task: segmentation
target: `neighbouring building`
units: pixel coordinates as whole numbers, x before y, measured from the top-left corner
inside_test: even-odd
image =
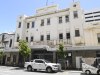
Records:
[[[79,2],[75,2],[68,8],[62,9],[58,9],[57,5],[48,6],[36,10],[36,14],[32,16],[28,16],[24,15],[18,17],[17,20],[16,30],[14,35],[13,36],[12,45],[8,44],[8,42],[2,44],[0,41],[0,43],[1,49],[3,44],[6,46],[6,43],[9,48],[10,49],[7,49],[3,50],[9,53],[7,53],[11,60],[10,61],[10,65],[11,63],[16,64],[20,64],[22,61],[22,59],[19,54],[18,47],[18,42],[21,38],[22,39],[27,41],[29,46],[31,49],[31,59],[35,59],[38,58],[42,59],[46,59],[53,62],[58,62],[59,60],[59,58],[57,56],[57,52],[59,44],[63,44],[64,46],[64,51],[67,53],[66,58],[67,67],[77,68],[76,67],[76,58],[79,57],[100,57],[100,26],[99,28],[100,20],[100,11],[86,12],[85,12],[81,9],[80,4]],[[2,41],[2,38],[0,34],[0,38]],[[13,61],[16,61],[16,63],[13,63]],[[14,53],[16,54],[14,57]],[[7,38],[10,39],[11,37]],[[8,62],[9,61],[5,62],[8,63]],[[12,59],[15,58],[14,60]],[[4,48],[6,48],[5,46]],[[6,59],[8,59],[7,57]]]

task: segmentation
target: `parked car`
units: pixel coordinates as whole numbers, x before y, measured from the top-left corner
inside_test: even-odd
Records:
[[[86,73],[88,75],[92,74],[96,74],[100,75],[100,58],[90,58],[92,59],[91,63],[93,60],[94,63],[90,65],[91,64],[88,64],[85,62],[82,63],[82,67],[83,73]],[[90,62],[90,61],[89,60],[89,62]]]
[[[42,59],[33,59],[35,60],[31,60],[30,62],[25,62],[25,63],[24,67],[27,68],[28,71],[35,71],[40,70],[44,70],[48,72],[53,72],[53,71],[57,72],[61,70],[61,65],[57,63],[56,65],[56,63],[52,63],[46,60]]]

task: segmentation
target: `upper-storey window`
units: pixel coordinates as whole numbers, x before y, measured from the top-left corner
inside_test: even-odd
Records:
[[[47,25],[50,25],[50,18],[48,18],[47,21]]]
[[[59,23],[62,23],[62,17],[59,17]]]
[[[21,28],[21,22],[19,22],[18,28]]]
[[[44,26],[44,20],[42,18],[41,22],[41,26]]]
[[[69,15],[66,15],[65,18],[65,22],[69,22]]]
[[[44,35],[41,35],[40,41],[44,41]]]
[[[79,29],[76,29],[75,32],[75,37],[79,37],[80,35]]]
[[[78,12],[76,11],[73,12],[74,18],[78,18]]]
[[[16,42],[19,42],[19,36],[17,36],[17,38]]]
[[[31,37],[31,42],[33,42],[33,38],[34,39],[32,35]]]
[[[50,34],[47,35],[47,40],[50,40]]]
[[[35,24],[34,20],[32,23],[32,28],[34,28]]]
[[[100,43],[100,33],[98,33],[97,36],[98,43]]]
[[[63,33],[60,33],[59,35],[59,39],[63,39]]]
[[[30,24],[31,23],[27,23],[27,30],[29,28]]]
[[[28,37],[26,37],[26,42],[28,42]]]
[[[70,33],[66,33],[66,39],[70,39]]]

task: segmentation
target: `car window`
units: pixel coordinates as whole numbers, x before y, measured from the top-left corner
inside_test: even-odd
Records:
[[[41,60],[35,60],[35,63],[45,63]]]

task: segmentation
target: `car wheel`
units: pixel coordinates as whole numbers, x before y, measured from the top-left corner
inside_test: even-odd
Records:
[[[92,73],[88,70],[85,71],[86,75],[90,75]]]
[[[99,71],[98,69],[97,74],[100,75],[100,70]]]
[[[32,71],[32,67],[30,66],[28,66],[27,69],[28,71]]]
[[[53,72],[52,71],[52,68],[50,67],[49,67],[45,70],[49,73]]]

